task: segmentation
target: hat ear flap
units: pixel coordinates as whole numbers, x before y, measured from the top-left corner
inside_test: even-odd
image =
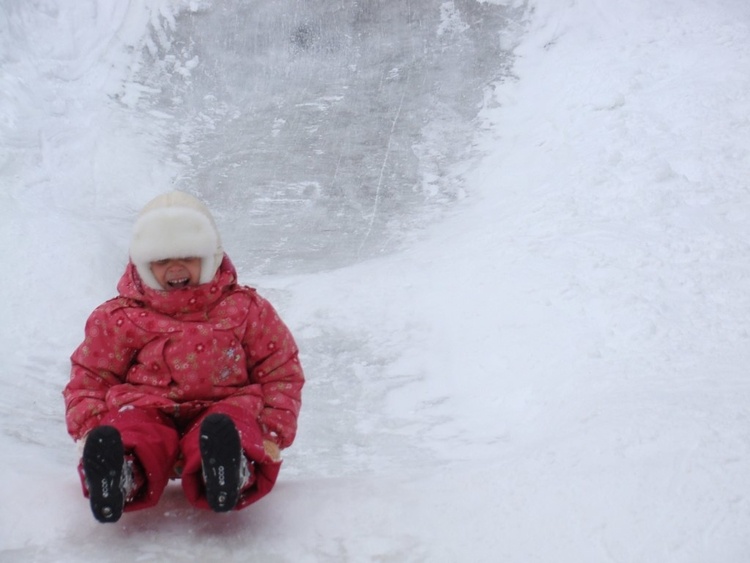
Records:
[[[163,290],[163,288],[158,282],[154,276],[151,270],[149,263],[137,263],[131,259],[136,270],[138,275],[143,283],[147,286],[152,289],[159,290]]]
[[[199,283],[202,284],[211,282],[214,278],[223,260],[224,254],[223,250],[219,249],[213,256],[203,258],[201,264],[201,274]]]

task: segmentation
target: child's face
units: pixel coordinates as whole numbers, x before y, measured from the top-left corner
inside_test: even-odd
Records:
[[[156,261],[150,263],[151,270],[155,278],[162,288],[167,291],[192,286],[199,285],[201,270],[201,258],[193,257],[187,258],[173,258]]]

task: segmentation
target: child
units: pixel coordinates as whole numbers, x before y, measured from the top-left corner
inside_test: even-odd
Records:
[[[117,287],[119,296],[97,307],[87,321],[84,342],[73,352],[71,378],[64,391],[68,432],[83,445],[79,474],[96,520],[115,523],[124,512],[155,506],[170,478],[180,477],[185,495],[193,505],[221,512],[244,508],[272,490],[281,465],[280,450],[291,445],[295,437],[304,379],[293,338],[270,304],[250,288],[238,285],[236,271],[224,252],[211,213],[198,199],[179,191],[156,197],[141,212],[134,225],[128,266]]]

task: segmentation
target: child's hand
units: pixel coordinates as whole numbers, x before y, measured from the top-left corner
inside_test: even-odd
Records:
[[[280,461],[281,457],[280,449],[277,444],[269,440],[264,440],[263,445],[266,453],[271,457],[273,461]]]

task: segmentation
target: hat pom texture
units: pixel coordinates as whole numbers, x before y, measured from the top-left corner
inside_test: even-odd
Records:
[[[144,283],[153,289],[163,290],[151,271],[150,263],[162,259],[196,257],[201,258],[201,273],[199,283],[208,283],[213,279],[223,257],[223,251],[219,234],[210,211],[199,199],[182,192],[171,192],[157,197],[145,206],[134,224],[130,248],[130,258]]]

